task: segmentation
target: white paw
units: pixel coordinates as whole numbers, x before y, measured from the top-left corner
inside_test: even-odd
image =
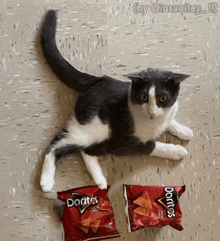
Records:
[[[156,144],[155,148],[151,154],[149,155],[154,156],[168,159],[175,160],[179,160],[181,159],[188,154],[187,150],[183,147],[179,145],[169,144],[158,142],[156,142]]]
[[[43,174],[42,173],[40,183],[41,187],[44,192],[50,192],[53,187],[54,183],[54,181],[53,177]]]
[[[193,136],[193,131],[188,127],[183,125],[176,122],[173,122],[173,123],[168,129],[169,132],[183,140],[190,140]]]
[[[100,189],[106,189],[107,187],[107,183],[106,179],[103,175],[101,176],[97,177],[99,178],[96,177],[94,181],[95,181],[95,182],[98,186]]]
[[[193,136],[193,132],[189,127],[182,125],[177,136],[181,139],[184,140],[190,140]]]
[[[171,149],[171,153],[169,154],[171,154],[170,159],[175,160],[179,160],[183,158],[188,154],[187,150],[183,147],[179,145],[172,145]]]

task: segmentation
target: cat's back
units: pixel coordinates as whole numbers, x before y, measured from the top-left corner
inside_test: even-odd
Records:
[[[127,96],[131,85],[131,82],[123,82],[112,78],[107,76],[103,76],[103,81],[97,84],[84,93],[80,95],[77,101],[75,108],[75,114],[78,120],[82,123],[88,122],[92,118],[97,115],[101,116],[104,112],[107,119],[107,117],[106,113],[109,113],[112,108],[112,106],[116,107],[119,102]]]
[[[107,97],[112,99],[115,98],[119,98],[129,90],[131,83],[132,82],[126,82],[120,81],[116,79],[112,78],[108,76],[103,76],[103,81],[97,84],[91,88],[84,94],[82,96],[83,98],[86,97],[94,98],[95,99],[103,97],[105,100],[106,98]]]

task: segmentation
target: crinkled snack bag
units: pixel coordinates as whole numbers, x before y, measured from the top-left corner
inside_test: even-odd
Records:
[[[128,232],[132,232],[145,227],[162,227],[168,225],[180,231],[183,230],[181,223],[182,212],[181,211],[178,199],[182,194],[185,190],[185,186],[152,186],[130,185],[123,185],[125,201],[126,205],[125,209],[127,222]]]
[[[114,217],[113,210],[109,200],[107,196],[110,186],[106,189],[102,190],[95,186],[88,186],[86,187],[76,188],[62,192],[58,192],[58,199],[59,199],[66,203],[63,211],[63,215],[62,219],[65,235],[65,240],[68,241],[91,240],[101,240],[115,238],[120,236],[115,226],[115,222]]]

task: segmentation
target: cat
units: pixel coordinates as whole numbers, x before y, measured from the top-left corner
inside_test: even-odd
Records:
[[[76,152],[80,152],[85,162],[85,164],[95,183],[102,189],[107,188],[107,183],[100,166],[98,162],[98,156],[108,154],[119,155],[146,155],[175,160],[181,159],[187,154],[187,150],[183,146],[159,142],[157,139],[164,131],[168,131],[174,135],[184,140],[188,140],[193,137],[193,133],[191,129],[179,123],[174,119],[177,112],[178,106],[177,98],[179,93],[180,85],[182,81],[190,76],[169,71],[149,68],[140,72],[124,75],[128,78],[128,82],[123,82],[107,76],[97,77],[78,71],[65,60],[60,53],[57,47],[55,39],[57,17],[55,10],[49,10],[46,14],[41,33],[41,43],[44,55],[50,67],[60,80],[69,87],[79,92],[80,94],[75,105],[74,114],[66,124],[53,139],[45,156],[40,183],[41,187],[44,192],[50,192],[54,184],[54,179],[55,171],[58,159],[64,155]]]

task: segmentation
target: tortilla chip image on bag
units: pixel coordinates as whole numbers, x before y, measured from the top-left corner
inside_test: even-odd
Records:
[[[125,201],[125,208],[127,224],[128,232],[132,232],[141,229],[145,227],[162,227],[168,225],[180,231],[184,229],[180,226],[182,214],[179,203],[179,198],[185,190],[185,186],[152,186],[130,185],[123,185]]]
[[[102,190],[95,186],[88,186],[86,187],[76,188],[61,192],[58,192],[58,199],[65,202],[62,219],[65,235],[65,241],[94,240],[101,240],[115,238],[120,236],[115,226],[115,223],[113,210],[107,195],[110,187],[109,185],[107,189]]]

